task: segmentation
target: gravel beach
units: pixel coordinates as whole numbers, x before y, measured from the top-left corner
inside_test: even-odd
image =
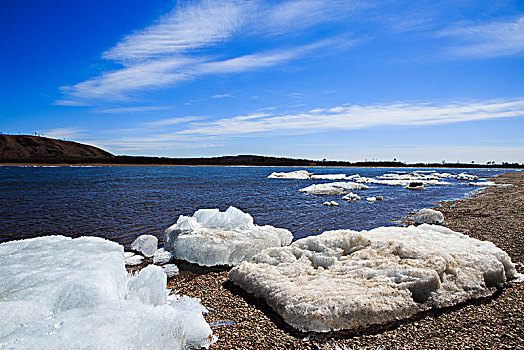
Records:
[[[475,300],[450,308],[435,310],[420,314],[411,319],[377,329],[361,332],[326,334],[307,334],[298,332],[290,328],[264,303],[247,295],[227,282],[227,271],[199,274],[186,272],[169,279],[168,286],[182,294],[200,298],[203,304],[211,311],[205,316],[219,338],[211,349],[421,349],[440,349],[444,348],[463,349],[475,348],[486,349],[509,349],[524,348],[524,283],[509,282],[506,287],[498,291],[493,297]],[[508,253],[520,273],[524,273],[524,172],[504,174],[491,179],[495,182],[513,184],[517,186],[508,188],[489,187],[468,199],[440,203],[438,208],[445,216],[444,226],[478,239],[491,241]]]

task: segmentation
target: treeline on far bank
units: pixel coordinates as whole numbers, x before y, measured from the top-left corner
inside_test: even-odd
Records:
[[[524,164],[503,162],[498,164],[456,163],[405,163],[397,161],[364,161],[356,162],[323,160],[319,161],[312,160],[248,155],[241,155],[237,156],[227,156],[204,158],[178,158],[156,157],[134,156],[114,156],[105,158],[95,157],[26,157],[20,158],[0,157],[0,164],[37,164],[54,165],[59,164],[70,165],[91,164],[110,165],[177,165],[198,166],[202,165],[217,166],[300,166],[304,167],[315,166],[338,167],[388,167],[437,168],[524,168]]]

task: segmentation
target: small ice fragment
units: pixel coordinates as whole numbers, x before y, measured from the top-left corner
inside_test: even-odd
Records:
[[[144,258],[143,256],[138,254],[135,254],[131,256],[126,258],[125,259],[125,265],[129,266],[133,266],[140,265],[142,262]]]
[[[158,240],[156,236],[150,235],[141,235],[132,243],[131,247],[133,250],[141,252],[144,256],[148,257],[152,257],[157,250],[158,246]]]
[[[368,197],[367,196],[366,201],[371,202],[375,202],[377,200],[376,197]]]
[[[154,253],[153,258],[153,263],[157,265],[163,265],[167,263],[171,260],[172,256],[172,252],[167,251],[163,248],[160,248]]]
[[[135,255],[135,254],[136,253],[127,251],[125,252],[124,253],[124,258],[129,258]]]
[[[343,200],[354,201],[362,199],[358,195],[351,192],[349,193],[343,197],[342,198]]]
[[[414,215],[413,220],[416,224],[440,224],[444,221],[444,217],[442,213],[438,211],[431,209],[421,209]]]
[[[167,264],[163,266],[163,269],[168,278],[170,278],[174,276],[179,274],[179,270],[177,266],[174,264]]]

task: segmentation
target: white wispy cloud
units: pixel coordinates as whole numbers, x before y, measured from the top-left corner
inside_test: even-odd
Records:
[[[177,7],[150,27],[127,36],[114,47],[104,53],[102,57],[126,63],[135,60],[143,60],[181,53],[196,49],[215,45],[229,38],[242,22],[242,12],[249,3],[235,0],[218,0],[212,1],[206,0],[191,4],[187,3]]]
[[[159,111],[168,110],[172,108],[173,107],[165,106],[136,106],[132,107],[127,107],[109,108],[101,109],[96,111],[97,113],[112,114],[138,113],[144,112]]]
[[[47,137],[55,138],[58,139],[77,139],[85,135],[86,130],[84,129],[73,127],[66,127],[62,128],[57,128],[44,131],[43,134]]]
[[[439,32],[438,35],[442,37],[450,37],[461,41],[461,44],[453,46],[447,49],[446,53],[453,57],[468,57],[477,58],[505,56],[524,53],[524,16],[509,21],[489,23],[480,25],[461,26],[448,28]]]
[[[225,118],[213,122],[203,123],[194,123],[188,128],[179,132],[185,134],[193,134],[223,136],[241,136],[245,134],[260,133],[313,133],[332,130],[343,130],[360,129],[381,126],[417,126],[463,122],[479,120],[499,118],[520,117],[524,116],[524,99],[510,99],[506,100],[492,100],[476,102],[460,102],[444,104],[414,103],[401,103],[386,105],[347,105],[337,106],[327,109],[313,109],[306,113],[277,115],[272,115],[267,113]]]
[[[229,94],[225,93],[227,94],[216,94],[212,96],[211,97],[211,98],[215,99],[228,98],[232,98],[236,96]]]
[[[163,126],[181,124],[203,119],[203,117],[199,117],[195,116],[196,117],[189,116],[191,117],[185,117],[171,118],[159,120],[151,122],[147,122],[141,124],[143,125],[150,126]]]
[[[216,52],[218,47],[238,35],[263,35],[270,26],[276,31],[282,31],[285,23],[288,31],[324,21],[333,21],[333,11],[340,7],[343,2],[331,0],[314,1],[310,0],[296,0],[291,2],[277,3],[259,0],[246,1],[236,0],[203,0],[192,2],[185,2],[147,28],[126,36],[112,48],[103,53],[102,57],[120,64],[122,68],[106,72],[73,85],[61,88],[64,96],[54,103],[61,105],[86,105],[98,100],[124,101],[132,99],[135,92],[168,87],[180,82],[212,74],[240,73],[251,70],[272,67],[302,57],[315,50],[352,46],[354,42],[341,37],[289,47],[246,53],[229,58],[226,50]],[[265,28],[259,25],[264,22]]]

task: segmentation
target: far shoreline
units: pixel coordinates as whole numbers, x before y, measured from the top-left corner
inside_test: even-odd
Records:
[[[432,164],[424,165],[412,164],[401,166],[362,165],[273,165],[225,164],[157,164],[135,164],[131,163],[127,164],[111,163],[32,163],[0,163],[0,167],[16,166],[17,167],[149,167],[225,167],[242,167],[265,168],[377,168],[400,169],[458,169],[507,170],[519,170],[524,169],[524,165],[517,165],[504,166],[500,165],[492,166],[467,166],[467,164],[462,164],[456,166],[438,165]]]

